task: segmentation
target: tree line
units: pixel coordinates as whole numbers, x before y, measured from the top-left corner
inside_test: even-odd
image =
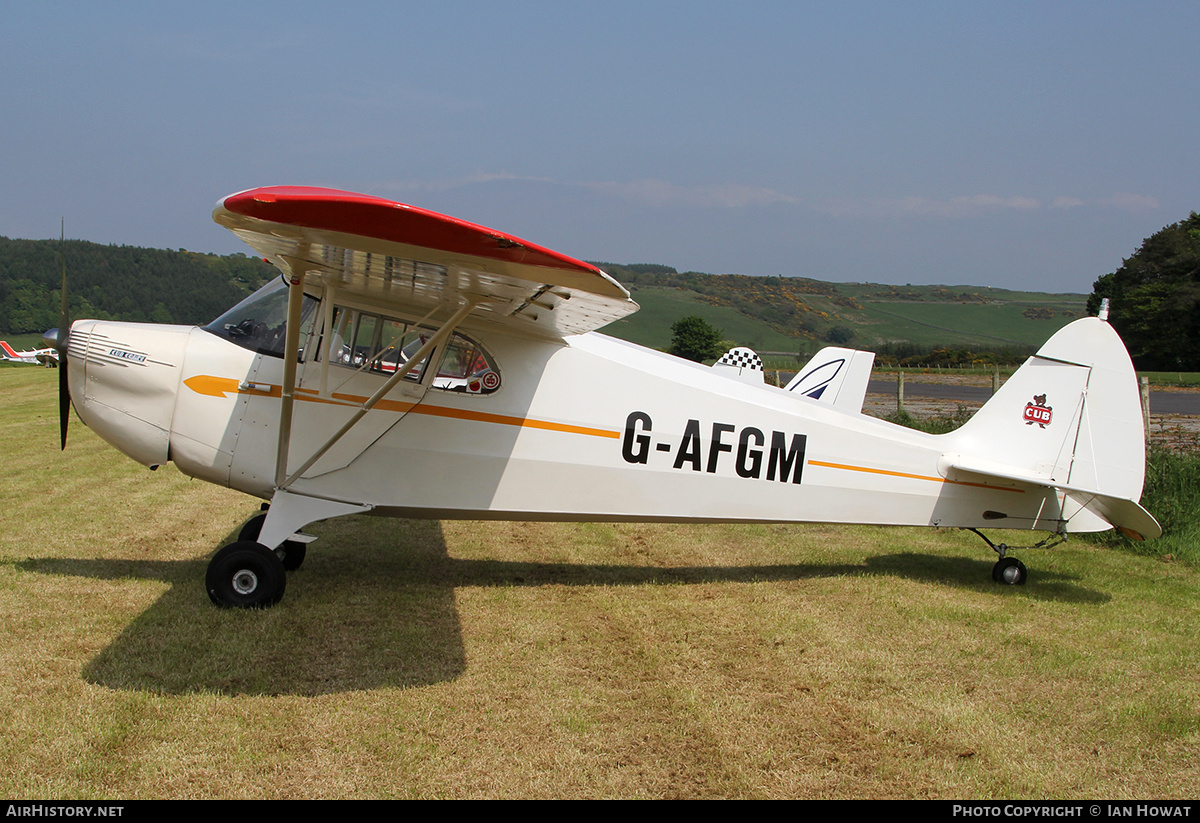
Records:
[[[1096,315],[1103,298],[1110,298],[1110,322],[1121,335],[1137,368],[1147,370],[1200,371],[1200,214],[1192,210],[1188,218],[1165,227],[1150,237],[1115,271],[1097,279],[1087,305],[1089,314]]]
[[[69,309],[72,317],[186,324],[205,324],[278,273],[275,268],[261,260],[241,254],[219,255],[128,246],[106,245],[77,240],[28,240],[0,237],[0,334],[39,333],[58,325],[61,300],[60,289],[63,260],[66,266]]]

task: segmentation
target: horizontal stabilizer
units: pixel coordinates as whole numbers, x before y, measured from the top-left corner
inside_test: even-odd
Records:
[[[1162,528],[1155,518],[1137,502],[1133,500],[1058,481],[1048,476],[984,459],[955,454],[944,454],[939,462],[939,472],[948,479],[959,479],[957,474],[964,473],[988,479],[1028,484],[1054,489],[1062,493],[1081,509],[1097,516],[1132,539],[1139,540],[1154,539],[1162,535]]]

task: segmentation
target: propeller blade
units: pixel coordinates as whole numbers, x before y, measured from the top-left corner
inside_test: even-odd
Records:
[[[59,381],[59,409],[60,431],[60,450],[65,450],[70,409],[71,403],[67,369],[65,360],[60,354]]]
[[[55,345],[59,358],[59,394],[60,450],[65,450],[71,402],[68,375],[68,365],[67,352],[70,329],[70,321],[68,305],[65,253],[63,249],[65,232],[60,228],[60,255],[62,263],[61,294],[60,316]]]

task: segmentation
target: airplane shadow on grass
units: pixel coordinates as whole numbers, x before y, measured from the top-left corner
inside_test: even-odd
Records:
[[[991,561],[904,552],[870,557],[862,564],[810,564],[668,567],[455,559],[449,556],[439,521],[339,518],[335,529],[316,544],[300,570],[289,573],[286,597],[278,607],[262,611],[218,609],[211,604],[203,587],[208,558],[172,561],[32,559],[16,564],[22,571],[103,579],[151,579],[169,583],[172,587],[83,668],[86,681],[103,687],[175,694],[207,692],[226,694],[311,696],[381,688],[411,688],[453,680],[465,672],[466,662],[454,592],[457,587],[598,586],[684,585],[799,580],[844,576],[889,576],[992,594],[1088,604],[1107,602],[1109,596],[1080,586],[1075,577],[1038,571],[1034,583],[1024,587],[1006,587],[990,582]],[[220,545],[237,539],[233,532]]]

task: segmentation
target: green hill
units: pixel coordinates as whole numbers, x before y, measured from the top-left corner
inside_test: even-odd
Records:
[[[795,278],[679,273],[665,266],[597,263],[629,288],[643,310],[606,328],[604,332],[648,346],[665,349],[670,343],[670,325],[682,316],[698,315],[723,331],[727,341],[764,351],[811,354],[832,339],[847,340],[851,346],[879,351],[926,351],[939,348],[1029,352],[1073,319],[1085,315],[1086,295],[1027,292],[969,286],[895,286],[866,283],[832,283]]]

